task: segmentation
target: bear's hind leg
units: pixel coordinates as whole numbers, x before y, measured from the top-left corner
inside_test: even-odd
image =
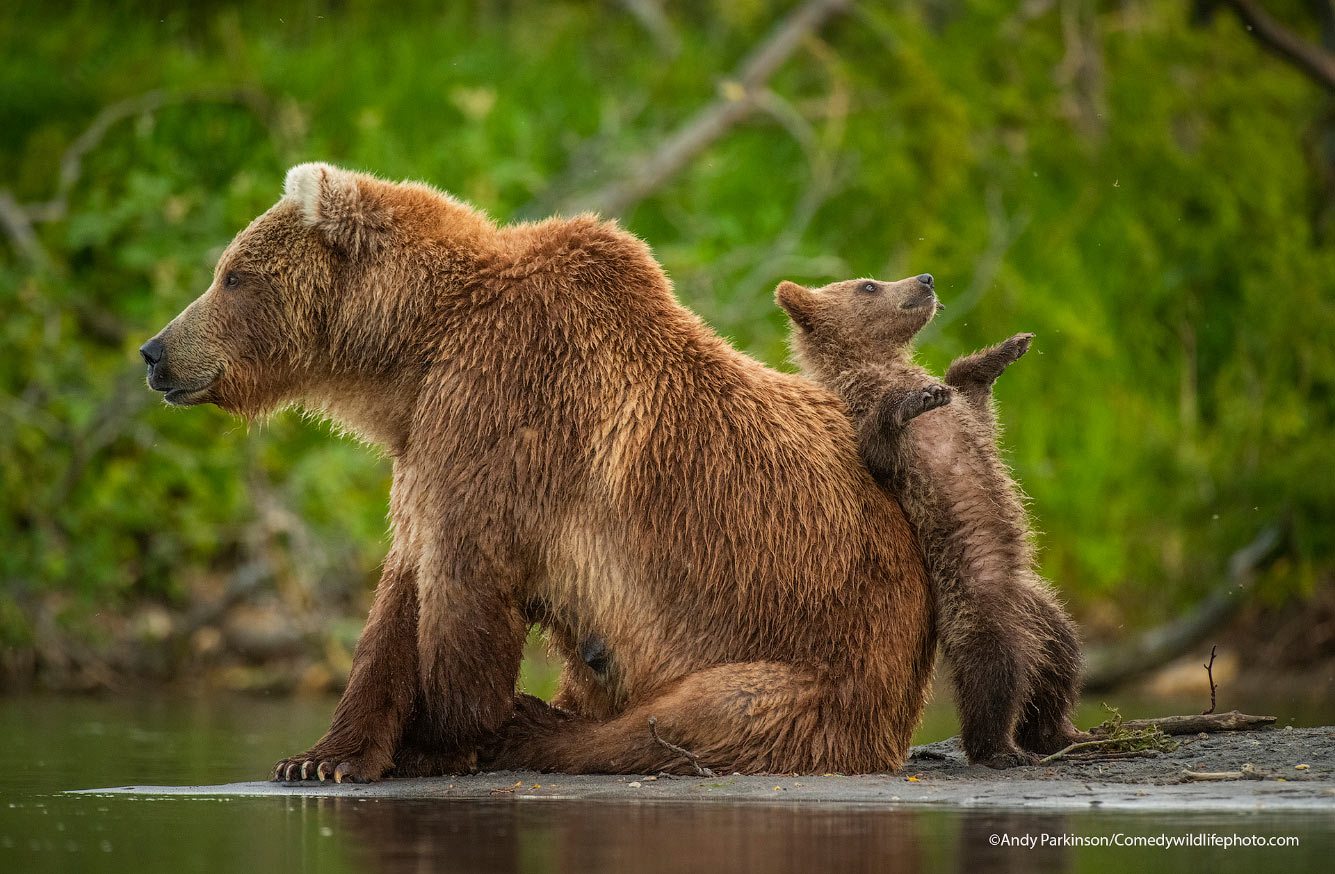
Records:
[[[722,773],[806,773],[830,771],[859,772],[894,770],[901,766],[907,751],[909,729],[897,733],[889,720],[878,722],[853,702],[842,701],[813,670],[772,661],[721,665],[686,676],[652,698],[605,722],[568,715],[526,695],[517,702],[515,716],[502,730],[495,747],[483,756],[482,766],[495,769],[528,769],[574,773],[698,773],[696,765]],[[863,716],[856,726],[845,724],[844,716]],[[894,724],[911,725],[916,713]],[[649,718],[655,719],[655,732],[650,731]]]

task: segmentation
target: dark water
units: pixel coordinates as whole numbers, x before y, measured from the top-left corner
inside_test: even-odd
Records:
[[[1335,854],[1335,816],[1220,815],[1032,814],[833,805],[695,804],[493,800],[412,801],[284,798],[216,799],[74,796],[61,790],[115,785],[213,783],[257,779],[279,755],[306,746],[324,729],[332,701],[228,697],[191,701],[166,697],[133,699],[0,698],[0,872],[133,872],[442,872],[895,871],[899,872],[1162,871],[1236,872],[1330,870]],[[993,834],[1126,838],[1193,834],[1297,836],[1297,848],[992,847]],[[926,723],[925,737],[950,731],[948,710]]]

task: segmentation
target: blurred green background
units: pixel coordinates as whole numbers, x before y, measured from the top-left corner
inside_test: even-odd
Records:
[[[922,359],[938,372],[953,357],[1021,330],[1038,333],[1034,351],[997,385],[1014,472],[1033,500],[1045,573],[1060,587],[1091,640],[1113,642],[1184,612],[1240,579],[1229,560],[1266,530],[1275,534],[1247,596],[1252,638],[1284,642],[1261,652],[1236,644],[1244,662],[1330,663],[1334,650],[1335,246],[1335,110],[1329,89],[1263,48],[1225,4],[1130,0],[935,0],[855,3],[802,37],[762,81],[738,83],[745,62],[801,4],[513,1],[500,3],[379,3],[7,4],[0,16],[0,309],[0,678],[5,686],[103,687],[130,678],[176,678],[237,688],[327,688],[341,683],[386,545],[387,461],[291,411],[251,428],[214,408],[168,409],[145,386],[136,348],[207,286],[215,258],[238,230],[277,199],[286,167],[310,159],[436,184],[507,221],[602,205],[653,246],[685,304],[761,361],[786,369],[786,320],[771,300],[775,283],[934,273],[947,310],[923,337]],[[693,119],[725,119],[709,143],[641,193],[647,161]],[[1269,0],[1269,10],[1319,51],[1332,36],[1329,3]],[[1282,616],[1296,616],[1305,635],[1294,655]]]

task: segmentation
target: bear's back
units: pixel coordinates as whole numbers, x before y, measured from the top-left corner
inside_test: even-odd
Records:
[[[896,501],[874,482],[859,456],[844,403],[824,389],[795,375],[779,373],[734,348],[674,298],[668,281],[643,243],[616,227],[584,218],[533,227],[560,233],[542,249],[548,259],[528,258],[524,267],[550,317],[540,345],[561,347],[559,399],[550,406],[570,417],[551,429],[577,435],[580,480],[560,542],[580,541],[599,555],[587,565],[617,561],[616,574],[591,566],[600,586],[631,585],[642,594],[634,600],[661,625],[703,636],[718,660],[797,656],[828,664],[846,655],[828,650],[862,623],[869,634],[883,633],[901,597],[925,605],[926,578],[915,538]],[[701,628],[691,618],[704,615],[728,627]]]

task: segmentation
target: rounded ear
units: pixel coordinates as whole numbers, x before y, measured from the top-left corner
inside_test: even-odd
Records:
[[[779,306],[785,310],[795,325],[803,330],[811,330],[816,313],[815,300],[811,291],[807,288],[790,281],[782,281],[776,289],[775,298]]]
[[[383,233],[389,226],[389,214],[368,189],[375,184],[374,180],[325,163],[311,162],[294,166],[287,173],[284,184],[284,197],[296,203],[304,224],[320,230],[331,245],[350,253],[372,252],[377,248]]]

